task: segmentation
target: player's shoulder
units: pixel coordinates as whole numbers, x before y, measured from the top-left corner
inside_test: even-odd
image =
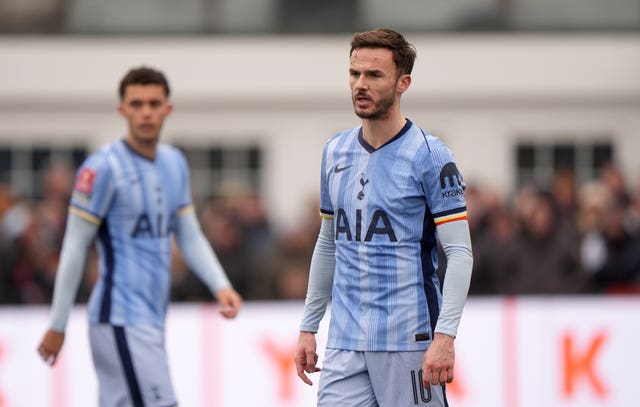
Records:
[[[117,142],[113,142],[108,144],[103,145],[100,147],[86,158],[82,166],[83,167],[89,167],[97,169],[100,168],[108,168],[110,165],[110,157],[116,154]]]
[[[163,143],[159,143],[157,149],[156,154],[161,160],[163,164],[174,165],[176,164],[182,167],[187,167],[187,160],[185,155],[183,151],[177,147],[169,144]]]
[[[446,149],[448,148],[446,144],[443,140],[424,129],[415,124],[413,124],[409,132],[412,136],[418,138],[425,147],[428,153],[442,149]]]
[[[454,161],[453,153],[447,145],[442,139],[419,127],[414,124],[410,130],[411,137],[414,137],[415,143],[420,143],[420,148],[415,149],[413,158],[417,168],[426,169],[431,169],[434,171],[438,171],[447,164]]]
[[[88,156],[77,170],[75,180],[73,202],[87,202],[93,190],[102,188],[105,183],[111,182],[114,172],[112,166],[113,161],[111,158],[114,154],[115,143],[111,143],[102,146]]]
[[[177,157],[184,157],[184,153],[177,147],[170,144],[164,143],[159,143],[157,149],[158,153],[170,156]]]
[[[441,162],[448,162],[453,159],[451,151],[445,142],[440,138],[414,124],[409,132],[416,143],[420,144],[421,148],[416,149],[416,154],[414,157],[419,163],[430,163],[437,166]]]
[[[357,137],[362,127],[361,125],[355,127],[338,132],[328,139],[325,145],[326,146],[336,145],[337,144],[344,141],[345,139],[350,138]]]

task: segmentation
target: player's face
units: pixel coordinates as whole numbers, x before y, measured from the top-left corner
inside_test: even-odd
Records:
[[[158,142],[160,133],[164,120],[171,112],[172,106],[169,102],[164,90],[163,86],[155,84],[144,85],[134,84],[126,87],[124,96],[119,106],[119,112],[128,121],[129,131],[129,137],[133,143],[150,144],[154,144]]]
[[[376,120],[388,117],[390,109],[398,104],[400,94],[406,90],[410,81],[409,75],[402,75],[398,76],[391,50],[384,48],[359,48],[354,50],[350,58],[349,81],[352,94],[352,100],[356,115],[364,119]]]

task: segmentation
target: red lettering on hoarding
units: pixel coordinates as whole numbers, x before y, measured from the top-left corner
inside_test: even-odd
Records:
[[[262,349],[269,357],[272,362],[274,362],[278,375],[278,396],[281,401],[289,401],[293,400],[294,394],[293,388],[294,390],[295,363],[294,365],[295,344],[283,348],[276,345],[275,341],[267,338],[262,341]]]
[[[465,385],[465,381],[463,377],[462,370],[460,367],[460,362],[456,361],[454,369],[454,380],[450,383],[446,385],[446,390],[447,396],[451,396],[459,400],[463,399],[466,395]]]
[[[600,377],[596,373],[595,363],[596,357],[600,351],[605,340],[605,334],[601,331],[591,339],[585,351],[580,353],[575,348],[575,340],[571,334],[565,334],[562,340],[564,369],[563,392],[566,397],[572,397],[576,392],[577,384],[578,380],[584,378],[597,397],[603,399],[607,397],[608,391]]]

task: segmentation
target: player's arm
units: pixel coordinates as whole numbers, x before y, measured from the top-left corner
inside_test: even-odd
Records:
[[[209,243],[203,234],[195,213],[193,206],[189,205],[177,215],[176,235],[177,241],[187,265],[194,271],[216,297],[221,307],[221,314],[228,319],[236,316],[242,303],[241,297],[233,288],[223,268]]]
[[[85,266],[88,250],[98,229],[99,220],[83,212],[71,208],[68,216],[59,265],[57,270],[54,289],[50,327],[43,338],[38,348],[38,352],[45,361],[50,364],[54,363],[64,342],[64,334],[70,311],[73,305]]]
[[[436,327],[433,340],[425,356],[423,369],[426,373],[424,377],[425,386],[429,381],[433,384],[449,382],[453,381],[454,353],[453,342],[460,322],[469,287],[473,262],[470,234],[467,220],[459,220],[451,222],[444,223],[436,227],[444,251],[447,258],[447,266],[443,286],[442,306]]]
[[[470,234],[467,220],[459,220],[453,222],[445,223],[437,227],[438,236],[447,259],[447,267],[443,284],[443,295],[442,306],[435,331],[455,338],[462,315],[463,308],[466,300],[472,272],[473,260]]]
[[[304,372],[311,373],[321,370],[316,365],[318,358],[316,351],[316,346],[315,334],[326,311],[326,307],[330,298],[332,289],[335,264],[335,248],[333,218],[323,218],[318,238],[313,253],[311,261],[308,287],[296,353],[295,360],[298,375],[306,384],[313,384]]]

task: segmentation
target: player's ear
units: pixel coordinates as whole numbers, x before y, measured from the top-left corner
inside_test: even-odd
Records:
[[[168,115],[172,112],[174,107],[172,103],[167,103],[166,106],[166,115]]]
[[[118,104],[117,110],[120,115],[120,116],[125,117],[124,108],[124,106],[122,102]]]
[[[402,74],[398,80],[397,87],[398,93],[402,94],[403,93],[408,89],[411,83],[411,76],[408,74]]]

